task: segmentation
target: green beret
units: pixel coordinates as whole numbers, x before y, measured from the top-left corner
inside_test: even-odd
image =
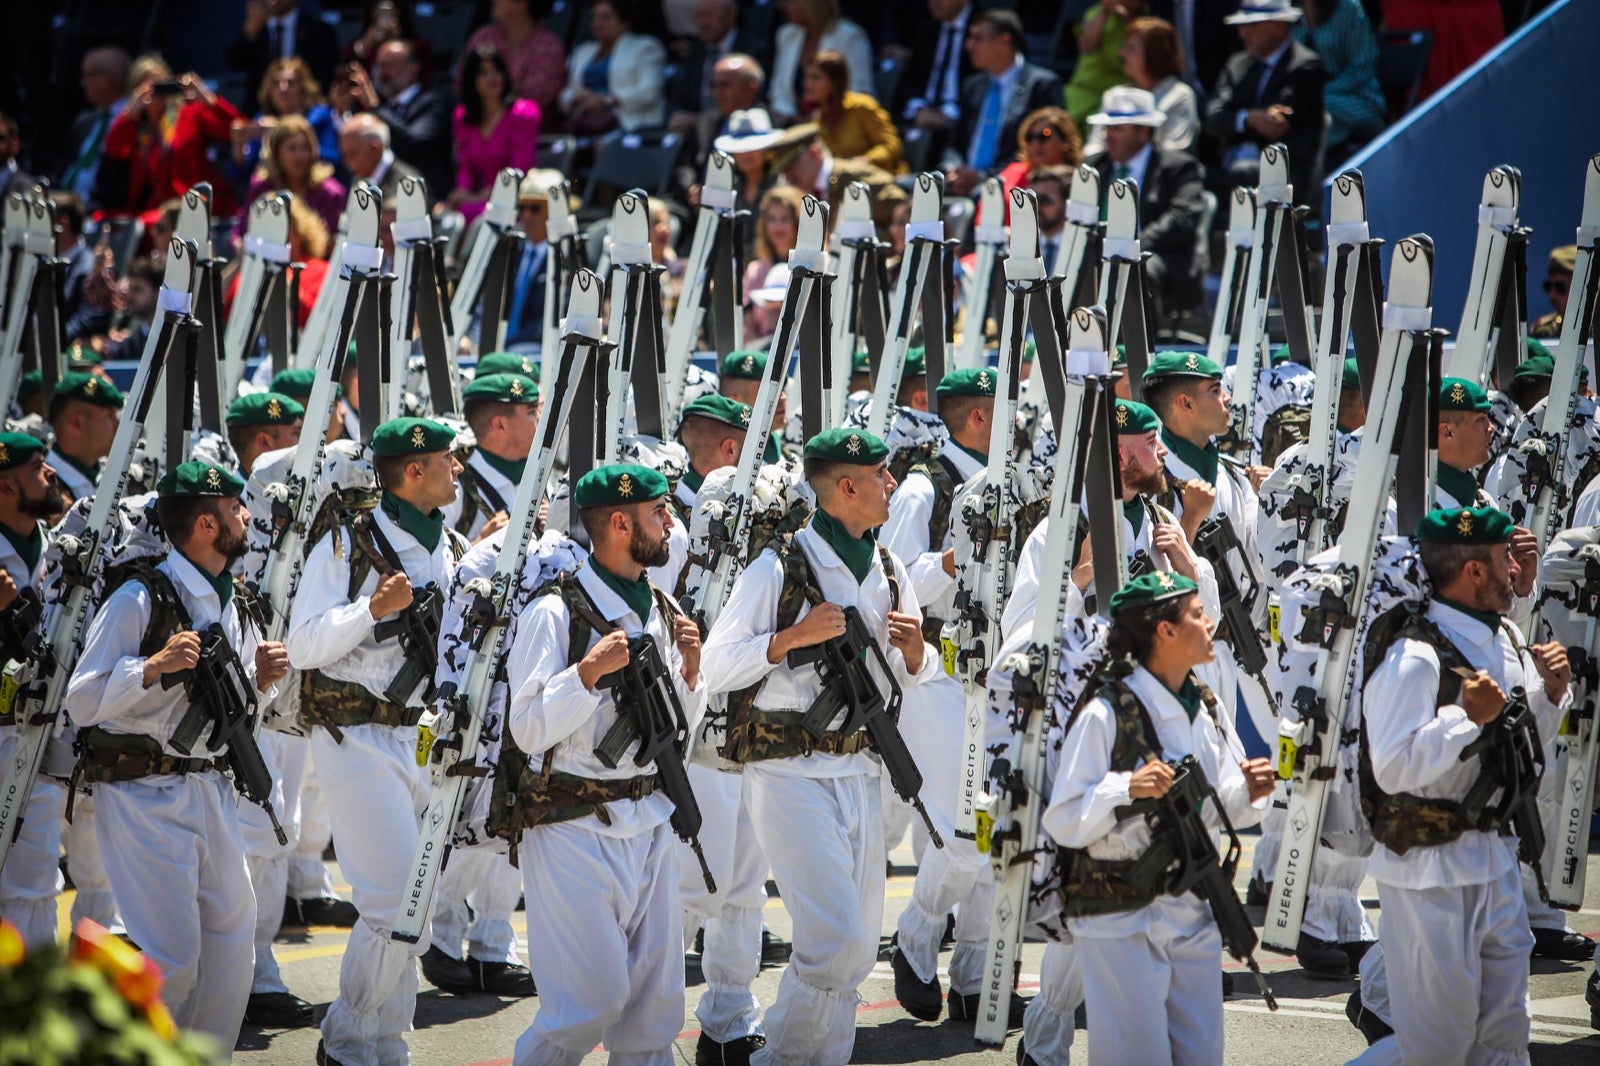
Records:
[[[30,461],[33,455],[45,453],[46,448],[43,442],[30,434],[19,432],[0,433],[0,471],[12,470]]]
[[[872,369],[869,352],[863,349],[854,353],[851,363],[851,374],[860,374],[871,373]]]
[[[228,426],[253,426],[290,425],[304,416],[304,408],[299,402],[284,394],[272,392],[241,395],[229,406],[225,420]]]
[[[158,482],[157,491],[161,497],[236,497],[243,493],[245,482],[221,467],[198,461],[190,461],[178,465],[166,473]]]
[[[535,379],[520,373],[507,373],[478,374],[462,391],[463,401],[480,401],[510,403],[535,403],[539,401],[539,389]]]
[[[1113,353],[1111,365],[1112,369],[1125,369],[1127,366],[1126,344],[1120,343],[1115,346]]]
[[[1160,420],[1152,408],[1140,402],[1117,399],[1115,406],[1115,429],[1118,434],[1133,435],[1159,431],[1161,427]]]
[[[57,397],[66,397],[103,407],[122,408],[124,401],[123,395],[115,385],[100,376],[84,372],[73,372],[62,376],[57,383],[55,393]]]
[[[1276,366],[1291,359],[1291,351],[1289,345],[1285,343],[1278,346],[1272,351],[1270,358],[1270,364]]]
[[[1554,356],[1544,344],[1537,338],[1531,336],[1526,339],[1525,346],[1526,356],[1530,358],[1542,356],[1553,360]]]
[[[670,489],[667,479],[659,472],[649,467],[635,464],[612,464],[592,470],[579,479],[573,494],[577,507],[583,509],[591,507],[646,502],[668,495]]]
[[[1489,412],[1493,407],[1484,389],[1476,383],[1466,379],[1453,377],[1444,377],[1440,384],[1440,411],[1470,411]]]
[[[937,385],[936,394],[940,397],[992,397],[996,395],[997,374],[994,370],[984,367],[957,369],[946,374]]]
[[[531,358],[525,355],[507,352],[495,352],[484,355],[477,360],[474,372],[476,376],[485,376],[504,373],[515,373],[527,376],[535,376],[538,367]]]
[[[841,427],[823,431],[806,442],[803,458],[850,464],[872,466],[882,461],[888,456],[888,447],[882,439],[864,430],[849,429]]]
[[[1361,387],[1358,361],[1353,357],[1348,357],[1344,360],[1341,385],[1341,389],[1357,389]]]
[[[682,418],[699,417],[710,419],[740,430],[748,430],[753,409],[750,405],[719,394],[709,394],[698,397],[686,405],[682,411]]]
[[[432,420],[414,417],[402,417],[383,423],[374,430],[371,442],[372,453],[377,456],[393,456],[418,454],[448,450],[455,442],[455,433],[447,427]]]
[[[1577,248],[1576,243],[1555,247],[1550,254],[1547,272],[1572,274],[1575,272]]]
[[[1547,353],[1542,355],[1532,355],[1515,368],[1513,380],[1546,379],[1553,377],[1554,369],[1554,359]]]
[[[722,359],[720,366],[720,376],[727,379],[756,381],[761,380],[766,370],[768,358],[767,353],[754,350],[734,350]]]
[[[927,372],[926,361],[926,349],[922,346],[908,348],[901,374],[902,379],[918,376],[925,376]]]
[[[1205,355],[1194,352],[1168,350],[1156,353],[1141,379],[1147,382],[1166,377],[1179,376],[1218,379],[1222,378],[1222,369]]]
[[[1030,339],[1024,342],[1022,357],[1023,362],[1032,362],[1036,356],[1037,348],[1036,340]]]
[[[1110,597],[1109,610],[1113,616],[1126,609],[1145,606],[1197,592],[1198,586],[1195,581],[1176,573],[1160,570],[1145,573],[1127,582]]]
[[[65,354],[68,369],[86,369],[90,367],[99,366],[103,363],[102,357],[86,344],[78,340],[70,346]]]
[[[1492,507],[1470,507],[1432,510],[1422,519],[1416,530],[1417,540],[1426,543],[1457,544],[1497,544],[1509,542],[1514,529],[1514,522],[1508,514]]]
[[[32,370],[24,373],[21,379],[17,397],[19,401],[43,390],[43,382],[42,371]]]
[[[285,369],[273,377],[271,384],[271,391],[304,402],[309,399],[315,380],[315,369],[310,367]],[[336,389],[336,395],[343,390]]]

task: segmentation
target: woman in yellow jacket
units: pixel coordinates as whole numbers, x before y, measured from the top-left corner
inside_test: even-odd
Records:
[[[850,72],[842,53],[822,50],[805,65],[802,107],[818,125],[820,141],[834,158],[859,160],[897,175],[907,173],[899,136],[889,114],[870,95],[848,91]]]

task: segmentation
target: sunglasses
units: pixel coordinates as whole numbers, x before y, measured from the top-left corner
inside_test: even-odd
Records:
[[[1033,131],[1026,135],[1024,139],[1026,143],[1046,143],[1054,139],[1057,135],[1056,131],[1047,128],[1041,130]]]
[[[1569,290],[1569,281],[1565,279],[1548,279],[1543,282],[1543,291],[1547,294],[1567,294]]]

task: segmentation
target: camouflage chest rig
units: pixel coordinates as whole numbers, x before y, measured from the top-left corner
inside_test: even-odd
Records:
[[[507,503],[498,491],[491,485],[481,472],[464,459],[459,480],[462,496],[462,509],[453,529],[464,537],[470,536],[475,522],[480,516],[486,521],[497,513],[510,511]]]
[[[902,477],[896,477],[900,481],[913,474],[920,474],[929,480],[934,490],[934,498],[929,524],[928,551],[933,552],[941,551],[950,532],[954,497],[960,482],[952,462],[941,454],[920,455],[910,464]],[[945,619],[933,617],[924,610],[922,627],[924,640],[939,647]]]
[[[786,711],[769,712],[757,709],[755,704],[766,678],[752,686],[729,693],[727,700],[728,729],[720,755],[731,762],[744,763],[808,755],[814,752],[833,754],[853,754],[867,749],[870,735],[862,729],[847,737],[833,730],[816,739],[799,726],[797,713]],[[771,546],[780,563],[784,582],[779,595],[774,633],[796,625],[802,604],[814,607],[826,601],[814,571],[802,548],[790,537],[783,537]],[[900,610],[900,589],[889,550],[877,544],[878,562],[888,584],[891,612]]]
[[[512,844],[511,858],[515,866],[517,859],[516,845],[525,829],[575,820],[592,814],[609,826],[608,803],[624,799],[639,800],[655,792],[658,781],[654,774],[617,779],[592,779],[554,771],[554,747],[542,753],[536,761],[516,746],[507,729],[502,730],[499,760],[492,783],[487,832]],[[590,650],[592,641],[618,628],[600,614],[573,574],[566,574],[536,591],[531,602],[548,595],[559,596],[568,614],[568,639],[567,668],[576,667]],[[669,595],[652,585],[650,592],[670,634],[683,612]],[[509,682],[502,659],[495,680]]]

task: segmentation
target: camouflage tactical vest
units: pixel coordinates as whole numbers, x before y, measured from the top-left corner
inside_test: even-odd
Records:
[[[1261,437],[1261,463],[1269,467],[1273,466],[1280,455],[1291,446],[1309,439],[1311,412],[1310,407],[1290,404],[1277,409],[1266,418]]]
[[[804,755],[814,751],[849,755],[865,746],[865,733],[846,738],[830,733],[817,740],[799,728],[793,714],[765,715],[755,709],[756,700],[765,683],[765,678],[752,686],[729,693],[727,703],[728,725],[726,741],[719,754],[730,762],[741,763]],[[774,633],[788,628],[797,623],[802,604],[813,606],[827,602],[804,550],[788,536],[773,546],[783,571],[783,584],[779,596]],[[891,612],[900,610],[900,591],[889,551],[880,544],[878,548],[879,562],[889,587]]]

